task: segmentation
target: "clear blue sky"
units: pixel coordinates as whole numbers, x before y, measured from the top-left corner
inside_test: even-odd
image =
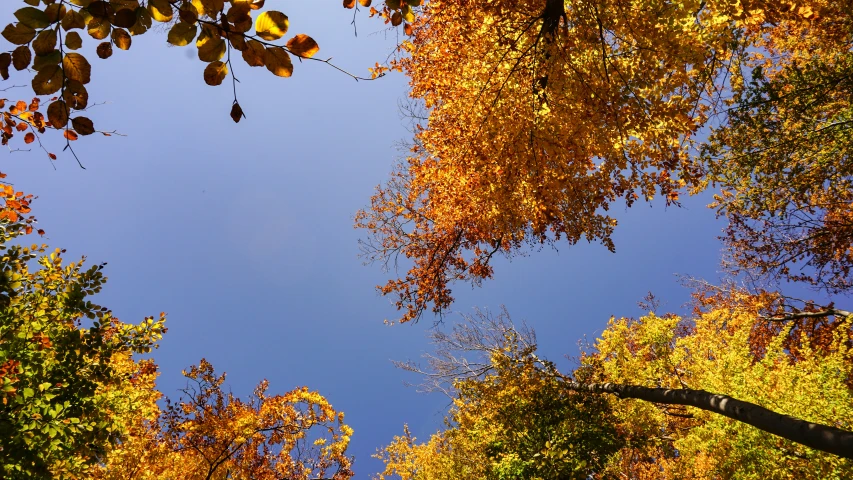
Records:
[[[305,384],[325,395],[355,430],[352,446],[357,479],[369,478],[381,465],[369,456],[409,424],[419,438],[440,429],[447,399],[419,394],[402,382],[418,380],[394,368],[389,361],[416,358],[429,349],[425,337],[433,321],[427,317],[418,325],[384,326],[383,320],[396,314],[388,299],[379,296],[373,287],[387,279],[377,266],[362,266],[352,219],[401,154],[393,145],[410,137],[396,105],[406,94],[406,78],[399,74],[362,84],[319,64],[296,64],[293,78],[283,79],[236,61],[240,101],[248,117],[237,126],[229,118],[231,86],[207,87],[193,49],[167,48],[164,32],[135,37],[130,52],[116,51],[109,61],[94,58],[95,41],[84,35],[84,46],[94,67],[90,102],[109,101],[89,112],[99,129],[124,132],[128,137],[91,136],[75,143],[86,170],[81,170],[67,153],[60,156],[55,172],[41,152],[8,154],[0,168],[19,189],[40,196],[33,208],[52,246],[67,248],[69,259],[85,254],[91,262],[108,262],[109,284],[97,300],[128,322],[167,311],[169,331],[154,356],[161,368],[160,389],[173,398],[184,384],[180,370],[206,356],[227,378],[236,395],[248,395],[256,383],[266,377],[274,394]],[[457,284],[455,311],[470,313],[475,306],[497,309],[504,304],[516,320],[526,319],[538,332],[542,353],[553,360],[577,352],[577,340],[598,335],[609,317],[641,315],[636,304],[650,289],[677,311],[690,293],[677,284],[676,272],[717,280],[720,244],[715,240],[723,226],[705,206],[709,198],[686,199],[681,209],[639,205],[626,212],[619,207],[615,255],[598,245],[560,246],[496,265],[496,279],[477,289]],[[291,19],[291,33],[309,33],[321,44],[320,56],[333,56],[339,65],[361,74],[388,54],[396,39],[381,32],[382,23],[360,14],[356,39],[349,23],[353,15],[336,0],[295,2],[267,1],[267,8],[283,10]],[[6,24],[21,1],[3,1],[0,14]],[[27,83],[29,77],[17,72],[5,85]],[[29,89],[6,91],[6,97],[31,96]]]

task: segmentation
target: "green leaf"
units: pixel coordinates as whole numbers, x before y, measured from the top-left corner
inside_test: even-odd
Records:
[[[31,388],[27,387],[23,389],[22,392],[24,398],[27,399],[33,396],[34,394],[34,390]]]

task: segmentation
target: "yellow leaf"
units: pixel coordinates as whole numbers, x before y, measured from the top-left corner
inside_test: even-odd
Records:
[[[289,25],[288,17],[283,13],[276,11],[268,11],[259,15],[256,20],[255,25],[256,32],[258,36],[265,40],[271,41],[279,39],[287,32]]]
[[[171,4],[166,0],[149,0],[148,5],[148,9],[153,19],[159,22],[167,22],[171,20],[173,16],[173,10]]]

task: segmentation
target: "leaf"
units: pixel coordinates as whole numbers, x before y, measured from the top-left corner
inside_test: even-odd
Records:
[[[356,3],[356,0],[343,0],[343,7],[347,9],[351,9],[355,7]]]
[[[94,128],[93,123],[89,118],[81,116],[72,118],[72,126],[79,134],[84,135],[90,135],[95,132]]]
[[[413,12],[411,8],[408,4],[403,6],[401,10],[403,18],[404,21],[410,23],[414,22],[415,20],[414,12]]]
[[[149,0],[148,5],[148,9],[153,19],[159,22],[167,22],[171,20],[174,12],[171,4],[166,0]]]
[[[406,0],[407,4],[412,7],[416,7],[421,5],[422,4],[422,0]]]
[[[126,31],[120,28],[116,28],[112,30],[112,40],[115,45],[119,48],[123,50],[128,50],[131,46],[132,40],[130,34]]]
[[[220,85],[227,75],[228,71],[227,65],[224,62],[216,61],[207,65],[203,74],[205,82],[209,85],[214,86]]]
[[[109,2],[100,0],[90,3],[87,9],[93,17],[111,20],[114,14],[114,10],[112,6]]]
[[[11,43],[18,45],[28,44],[36,35],[36,31],[32,28],[21,23],[16,24],[8,24],[0,34]]]
[[[72,130],[65,129],[63,133],[63,136],[70,141],[74,141],[78,139],[78,135]]]
[[[85,85],[90,81],[91,68],[89,62],[82,55],[75,53],[67,53],[62,62],[65,75],[66,78],[77,81]]]
[[[26,144],[29,144],[35,141],[35,137],[34,133],[30,132],[29,132],[25,135],[24,140]]]
[[[102,40],[108,37],[111,29],[111,25],[108,20],[104,18],[92,17],[87,26],[87,32],[93,39]]]
[[[140,7],[135,10],[137,21],[133,26],[129,28],[129,32],[133,35],[139,35],[145,33],[152,25],[152,17],[148,9]]]
[[[198,50],[198,57],[201,61],[208,62],[212,62],[217,61],[223,58],[227,47],[224,41],[221,37],[213,37],[204,34],[199,36],[199,38],[196,43]]]
[[[54,23],[62,20],[67,13],[67,10],[64,4],[55,3],[55,4],[48,5],[44,12],[47,18],[50,23]]]
[[[23,70],[28,67],[31,61],[32,53],[28,46],[23,45],[18,47],[13,51],[12,56],[12,62],[14,67],[18,70]]]
[[[193,25],[197,22],[199,14],[195,6],[190,3],[182,5],[179,11],[179,16],[182,22],[184,22]]]
[[[291,77],[293,70],[293,66],[288,53],[283,49],[279,47],[271,47],[264,50],[264,62],[268,70],[277,76],[286,77]]]
[[[32,81],[32,87],[34,92],[38,95],[50,95],[60,90],[63,80],[63,72],[59,65],[55,65],[46,68],[38,72],[34,77]]]
[[[55,50],[57,42],[57,34],[55,30],[50,29],[46,29],[41,31],[32,44],[32,48],[36,55],[45,55]]]
[[[2,53],[0,56],[0,76],[2,76],[3,80],[7,80],[9,77],[9,66],[11,66],[12,59],[11,54],[7,53]]]
[[[319,50],[319,45],[310,36],[303,34],[298,34],[289,40],[286,44],[287,48],[295,55],[306,58],[312,58]]]
[[[401,12],[397,11],[396,10],[391,17],[391,22],[392,26],[398,26],[402,23],[403,19]]]
[[[411,36],[413,33],[413,29],[411,25],[412,24],[406,23],[404,26],[404,32],[407,36]]]
[[[248,65],[253,67],[264,66],[264,53],[265,49],[262,43],[255,40],[250,40],[246,42],[248,47],[241,53],[244,60]]]
[[[82,39],[80,35],[76,32],[67,32],[65,40],[65,45],[70,49],[75,50],[79,49],[82,45]]]
[[[48,120],[53,127],[57,129],[63,128],[67,125],[69,118],[69,111],[64,101],[59,100],[51,103],[48,107],[47,112]]]
[[[44,11],[33,7],[25,7],[18,10],[14,13],[15,17],[23,24],[34,29],[40,29],[48,27],[51,23]]]
[[[271,10],[263,13],[258,16],[255,22],[255,28],[258,36],[265,40],[272,41],[279,39],[287,32],[289,25],[288,17],[284,14],[278,11]]]
[[[72,109],[81,110],[86,108],[88,103],[88,93],[85,87],[82,83],[71,80],[67,80],[63,92],[63,98],[67,105]]]
[[[106,59],[112,56],[113,51],[111,42],[102,42],[97,46],[96,51],[97,56],[102,59]]]
[[[82,15],[77,12],[73,10],[69,10],[66,14],[61,21],[61,25],[64,30],[68,31],[74,29],[80,29],[85,28],[86,24],[85,20]]]
[[[61,53],[57,50],[55,50],[50,53],[46,55],[39,55],[35,57],[32,68],[37,71],[40,71],[49,66],[53,66],[59,64],[62,58]]]
[[[239,104],[235,101],[232,106],[230,113],[231,118],[235,123],[239,123],[241,118],[245,118],[245,114]]]
[[[372,0],[358,0],[358,3],[363,7],[370,7],[372,3]]]
[[[180,22],[174,25],[169,31],[167,37],[167,42],[173,45],[180,46],[185,46],[192,42],[196,35],[197,31],[197,25],[181,22]]]
[[[214,18],[218,18],[220,13],[224,8],[224,0],[200,0],[201,5],[202,3],[204,13],[209,17]]]
[[[112,24],[117,27],[130,29],[136,24],[137,20],[137,16],[135,11],[129,8],[120,8],[115,14]]]
[[[402,0],[386,0],[386,3],[385,1],[387,7],[392,10],[396,10],[400,9],[401,1]]]

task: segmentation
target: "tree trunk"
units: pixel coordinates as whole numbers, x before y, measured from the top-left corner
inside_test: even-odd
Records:
[[[831,426],[813,423],[789,416],[777,413],[755,404],[723,395],[712,394],[703,390],[654,388],[610,383],[598,384],[586,384],[566,381],[564,385],[571,390],[598,393],[611,393],[620,398],[633,398],[663,404],[690,406],[726,416],[762,430],[814,449],[834,454],[844,458],[853,459],[853,432],[847,431]]]

